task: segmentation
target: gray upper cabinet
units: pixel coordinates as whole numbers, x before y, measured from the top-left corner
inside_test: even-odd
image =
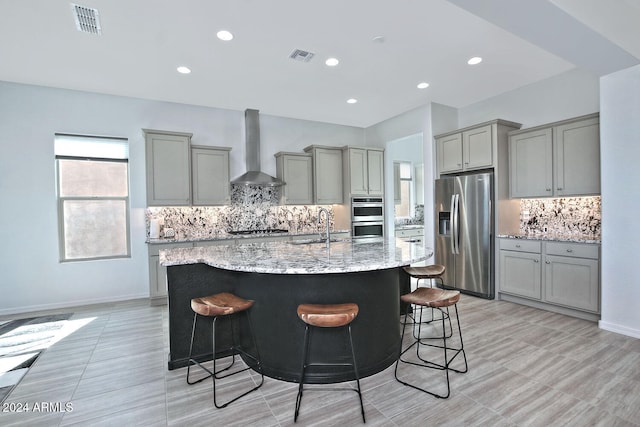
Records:
[[[538,127],[509,133],[510,189],[510,196],[514,198],[525,197],[556,197],[600,194],[599,115],[594,114]]]
[[[343,204],[343,170],[342,149],[339,147],[334,147],[316,146],[312,145],[305,148],[304,151],[312,155],[313,167],[313,198],[315,204]]]
[[[552,195],[552,164],[553,153],[552,148],[552,128],[520,132],[510,135],[509,145],[510,161],[510,197],[543,197]]]
[[[232,148],[224,147],[191,146],[192,198],[192,205],[224,205],[230,203],[230,174],[229,153]]]
[[[478,127],[436,138],[437,164],[439,173],[452,173],[478,169],[489,168],[494,166],[494,153],[492,131],[492,125],[483,125]]]
[[[313,204],[313,191],[312,158],[311,154],[299,153],[292,153],[280,152],[275,154],[277,177],[283,180],[285,183],[281,192],[281,202],[284,204]]]
[[[190,205],[191,201],[190,172],[190,142],[192,134],[143,129],[146,141],[146,166],[147,206],[171,206]]]
[[[349,194],[357,196],[363,195],[380,196],[384,195],[384,150],[380,149],[375,149],[351,147],[344,147],[343,152],[343,161],[345,174],[347,181],[346,189]]]

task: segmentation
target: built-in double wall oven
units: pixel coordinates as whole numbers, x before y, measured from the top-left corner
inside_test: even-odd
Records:
[[[382,238],[384,234],[384,207],[383,198],[379,197],[353,197],[351,200],[352,239],[377,238]]]

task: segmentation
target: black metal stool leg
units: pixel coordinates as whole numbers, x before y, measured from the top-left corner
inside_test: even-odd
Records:
[[[356,361],[351,330],[351,326],[349,323],[348,328],[348,334],[350,347],[351,351],[352,359],[357,386],[357,391],[360,403],[363,423],[366,423],[365,414],[362,397],[360,385],[360,381],[359,374]]]
[[[300,378],[298,391],[297,395],[296,402],[294,417],[294,422],[297,422],[303,392],[304,376],[307,360],[309,341],[309,325],[306,325],[305,330],[303,348],[303,353]]]

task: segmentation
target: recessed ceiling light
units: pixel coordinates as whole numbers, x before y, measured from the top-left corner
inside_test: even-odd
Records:
[[[417,85],[417,88],[421,89],[425,89],[425,88],[429,87],[429,83],[423,82],[422,82]]]
[[[232,33],[226,30],[222,30],[217,32],[217,37],[221,40],[225,41],[229,41],[233,39],[233,37],[234,37]]]
[[[178,68],[177,66],[177,71],[182,74],[187,74],[191,73],[191,69],[185,66],[179,66]]]
[[[358,100],[354,98],[351,98],[346,101],[346,102],[350,104],[354,104],[358,102]]]
[[[325,62],[326,65],[332,67],[336,66],[339,64],[339,60],[336,58],[328,58]]]
[[[470,65],[475,65],[480,63],[481,61],[482,63],[482,58],[480,57],[472,57],[466,62]]]

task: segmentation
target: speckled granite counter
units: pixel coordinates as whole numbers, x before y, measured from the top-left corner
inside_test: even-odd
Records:
[[[432,255],[432,250],[426,250],[421,243],[410,243],[397,239],[360,243],[352,241],[332,242],[328,250],[323,243],[297,244],[290,242],[277,242],[253,243],[230,246],[218,246],[170,249],[160,251],[160,263],[164,266],[169,266],[202,263],[213,267],[236,271],[275,274],[317,274],[340,273],[387,269],[402,266],[421,261]]]
[[[193,236],[177,236],[173,238],[147,238],[146,243],[151,244],[184,243],[194,242],[219,241],[227,240],[240,242],[244,239],[252,239],[264,237],[289,237],[294,240],[298,238],[305,238],[313,236],[319,236],[319,232],[288,232],[265,233],[263,234],[232,234],[225,232],[211,233],[205,236],[191,237]],[[350,230],[332,230],[331,235],[350,233]]]
[[[601,241],[599,236],[590,235],[574,234],[569,235],[565,234],[549,233],[520,233],[518,234],[498,234],[497,237],[502,238],[519,239],[534,240],[557,241],[561,242],[592,243],[599,244]]]
[[[241,297],[255,301],[249,312],[265,375],[285,381],[298,381],[305,324],[297,317],[296,308],[301,303],[328,304],[351,302],[359,305],[359,314],[351,324],[357,363],[361,378],[380,372],[396,361],[400,340],[398,330],[400,311],[400,294],[410,291],[410,278],[401,267],[428,258],[432,252],[418,243],[410,243],[397,239],[375,242],[333,242],[328,250],[323,243],[300,245],[289,242],[274,242],[173,249],[160,251],[161,264],[167,266],[169,313],[169,369],[184,367],[188,359],[193,313],[190,307],[190,299],[220,292],[232,292]],[[351,368],[339,368],[309,374],[308,381],[314,383],[331,383],[354,380]],[[193,350],[199,360],[211,359],[211,331],[203,328],[197,332]],[[344,346],[344,336],[339,333],[319,333],[314,336],[314,345],[326,352]],[[232,340],[222,322],[216,333],[216,344],[222,348]],[[241,331],[248,331],[246,321],[239,326]],[[245,359],[250,366],[254,362]]]

